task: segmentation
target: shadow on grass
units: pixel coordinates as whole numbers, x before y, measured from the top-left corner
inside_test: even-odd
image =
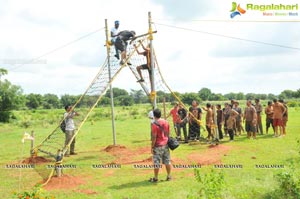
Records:
[[[92,160],[98,159],[97,158],[97,156],[84,156],[80,157],[77,157],[76,160],[77,161]]]
[[[148,186],[154,186],[159,184],[165,181],[160,181],[157,183],[152,183],[147,180],[142,180],[144,181],[132,182],[126,183],[119,185],[114,185],[107,188],[111,189],[118,190],[130,188],[136,188]]]
[[[130,143],[136,144],[137,143],[141,143],[150,142],[150,138],[149,140],[134,140]]]

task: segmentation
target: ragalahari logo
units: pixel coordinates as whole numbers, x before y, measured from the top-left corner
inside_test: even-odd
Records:
[[[239,6],[241,5],[239,3],[238,6],[236,2],[232,2],[232,9],[229,11],[231,12],[230,17],[233,18],[238,15],[245,14],[246,12],[247,11],[243,9]]]

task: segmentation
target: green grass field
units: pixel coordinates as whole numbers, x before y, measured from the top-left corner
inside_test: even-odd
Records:
[[[112,143],[111,122],[109,118],[110,109],[106,108],[101,110],[97,109],[86,123],[76,139],[76,147],[78,154],[64,159],[64,163],[76,165],[76,169],[65,169],[63,180],[55,178],[44,187],[45,194],[59,199],[70,198],[78,199],[89,198],[156,198],[196,198],[200,185],[195,179],[193,169],[172,169],[173,181],[165,182],[166,172],[164,168],[160,171],[159,177],[161,181],[156,184],[149,183],[148,179],[153,176],[153,169],[140,169],[134,168],[133,164],[146,164],[142,161],[151,158],[150,147],[150,126],[147,115],[149,107],[140,105],[128,108],[116,107],[116,122],[117,144],[125,147],[111,153],[103,150]],[[296,142],[300,137],[300,114],[298,109],[290,108],[287,136],[282,138],[273,138],[272,133],[268,135],[259,135],[257,140],[247,140],[245,134],[235,138],[235,142],[229,142],[227,136],[218,149],[209,147],[206,143],[195,142],[188,144],[183,144],[170,154],[174,164],[183,164],[190,165],[204,159],[213,164],[203,166],[199,169],[201,173],[206,173],[213,169],[218,172],[224,172],[226,187],[221,198],[239,199],[244,198],[276,198],[276,192],[279,186],[275,176],[288,168],[290,159],[299,162],[299,147]],[[38,143],[55,127],[57,115],[61,115],[64,110],[54,110],[48,111],[42,110],[40,111],[20,111],[14,113],[17,120],[9,124],[0,124],[0,134],[1,146],[0,163],[1,167],[0,174],[1,182],[0,186],[1,198],[14,198],[12,192],[17,191],[31,190],[33,186],[42,181],[46,174],[49,174],[51,170],[46,168],[46,164],[42,165],[40,171],[36,169],[7,169],[5,165],[11,165],[29,157],[30,142],[26,141],[24,146],[21,142],[23,132],[34,130],[36,135],[36,143]],[[104,164],[121,163],[121,169],[94,169],[92,165]],[[224,169],[214,168],[214,161],[216,157],[222,164],[231,165],[242,165],[243,168],[228,168]],[[282,165],[286,168],[256,168],[256,165]],[[201,132],[206,138],[208,132]],[[24,125],[30,127],[25,130]]]

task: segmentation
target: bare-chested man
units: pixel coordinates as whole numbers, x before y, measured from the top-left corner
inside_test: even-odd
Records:
[[[279,100],[279,102],[283,104],[286,109],[285,113],[283,113],[283,119],[282,117],[283,124],[282,128],[283,134],[284,137],[286,134],[286,127],[288,119],[288,108],[286,104],[286,101],[282,100]]]
[[[261,114],[263,110],[263,108],[260,102],[260,99],[255,99],[255,107],[257,115],[257,133],[263,134],[263,129],[262,125]]]
[[[275,132],[275,131],[273,123],[273,114],[274,114],[273,110],[272,101],[268,101],[268,105],[265,109],[266,119],[266,132],[268,135],[268,130],[271,125],[273,129],[274,134]]]
[[[233,108],[237,113],[238,111],[238,114],[236,118],[236,130],[235,135],[241,135],[242,130],[244,133],[244,129],[242,125],[242,119],[243,115],[242,110],[239,106],[239,102],[237,101],[235,101],[234,104]]]
[[[227,124],[227,128],[230,139],[230,141],[233,141],[234,140],[234,136],[236,128],[236,119],[239,114],[238,112],[233,109],[231,109],[230,114],[229,112],[229,117],[226,122]],[[232,108],[232,105],[230,104],[229,106]]]
[[[207,102],[206,107],[202,107],[204,111],[205,110],[207,112],[206,115],[206,128],[208,132],[207,142],[208,141],[210,140],[211,137],[213,141],[214,137],[214,135],[212,133],[212,127],[214,122],[213,121],[213,112],[212,107],[210,103],[208,103]]]
[[[254,106],[252,104],[251,100],[247,100],[247,104],[246,102],[247,107],[245,108],[244,115],[244,119],[242,119],[246,122],[245,125],[245,129],[247,133],[247,137],[250,139],[252,135],[255,140],[256,138],[256,133],[257,117],[256,110]]]
[[[274,117],[273,122],[275,130],[275,134],[274,137],[278,137],[279,136],[278,133],[278,129],[279,127],[280,136],[282,136],[283,132],[282,128],[283,124],[283,115],[284,115],[286,111],[286,107],[285,109],[284,105],[277,101],[277,99],[274,99],[273,102],[274,102],[273,107]]]

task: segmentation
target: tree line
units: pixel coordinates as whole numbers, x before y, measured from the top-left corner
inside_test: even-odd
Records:
[[[69,104],[74,104],[79,99],[80,95],[72,95],[66,94],[58,97],[56,94],[43,94],[45,95],[31,93],[29,94],[24,94],[21,87],[13,84],[7,80],[2,80],[1,77],[7,74],[7,70],[0,68],[0,122],[9,122],[12,110],[37,109],[60,109]],[[208,88],[203,88],[196,92],[191,92],[183,93],[175,92],[174,94],[178,96],[184,104],[190,104],[192,100],[203,101],[222,101],[234,99],[239,100],[253,99],[258,98],[262,100],[271,100],[275,98],[288,99],[300,98],[300,89],[295,91],[289,90],[284,90],[277,96],[273,94],[261,94],[249,93],[245,94],[241,92],[237,93],[233,93],[233,92],[225,94],[218,93],[214,93]],[[114,102],[115,106],[130,106],[134,104],[138,104],[149,103],[149,97],[141,90],[135,90],[131,89],[129,93],[126,89],[113,88]],[[176,100],[171,93],[169,93],[162,91],[157,91],[157,101],[161,103],[164,99],[167,102],[171,102]],[[86,96],[77,106],[80,108],[90,107],[95,101],[96,96]],[[101,100],[99,105],[103,106],[110,105],[110,91],[108,90]]]

